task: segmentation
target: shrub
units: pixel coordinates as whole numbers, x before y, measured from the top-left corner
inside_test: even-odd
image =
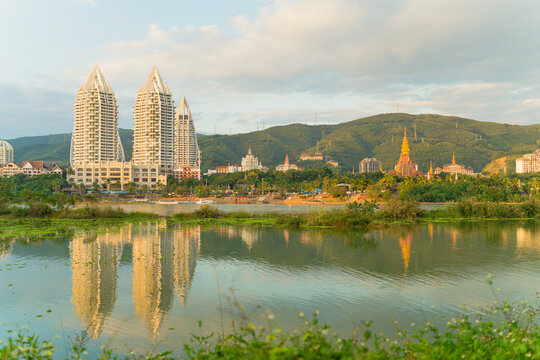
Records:
[[[422,214],[422,212],[418,205],[417,201],[407,200],[402,200],[397,198],[393,198],[386,202],[378,214],[385,219],[414,219],[420,217]]]
[[[222,216],[222,212],[216,208],[212,206],[208,205],[204,205],[197,209],[194,213],[195,217],[201,219],[213,218],[217,218]]]

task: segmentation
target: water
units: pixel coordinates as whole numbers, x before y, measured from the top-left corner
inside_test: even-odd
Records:
[[[212,206],[224,212],[244,211],[249,213],[258,214],[273,212],[275,213],[296,214],[308,213],[314,211],[326,211],[345,208],[345,204],[213,204]],[[134,212],[136,211],[154,213],[160,216],[171,216],[177,213],[183,213],[192,212],[204,205],[198,204],[154,204],[130,202],[132,203],[105,203],[95,204],[98,206],[107,207],[120,208],[127,212]],[[443,208],[447,204],[421,204],[420,208],[427,211]]]
[[[220,330],[222,316],[225,329],[230,328],[231,319],[238,319],[236,301],[249,310],[259,306],[272,311],[279,324],[290,330],[297,325],[296,315],[301,311],[308,314],[320,309],[322,320],[344,335],[348,335],[362,320],[373,320],[375,328],[392,334],[394,319],[405,325],[433,318],[434,314],[457,315],[462,304],[477,308],[493,301],[494,296],[485,279],[492,274],[499,298],[533,299],[540,288],[540,227],[534,224],[508,223],[429,224],[393,227],[364,234],[314,231],[291,231],[269,228],[241,228],[221,227],[210,229],[172,227],[162,222],[125,226],[114,232],[87,233],[80,231],[65,239],[40,241],[14,240],[0,246],[0,339],[10,335],[6,332],[26,326],[43,338],[55,338],[56,346],[64,350],[64,342],[86,330],[91,337],[90,352],[95,353],[102,344],[124,351],[144,351],[150,348],[180,350],[192,333],[198,333],[197,320],[204,320],[204,331]],[[257,314],[252,320],[262,322]]]

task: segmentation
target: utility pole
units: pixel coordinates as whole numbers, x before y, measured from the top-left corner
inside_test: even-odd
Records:
[[[415,141],[417,139],[416,124],[413,125],[414,129],[414,133]]]

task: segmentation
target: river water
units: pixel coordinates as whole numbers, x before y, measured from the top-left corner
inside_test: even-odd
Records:
[[[254,214],[271,213],[298,214],[320,211],[328,211],[336,209],[344,209],[346,205],[340,204],[287,204],[279,203],[277,204],[216,204],[210,205],[221,211],[226,212],[232,212],[243,211]],[[192,212],[205,205],[197,204],[173,204],[132,202],[126,203],[105,203],[94,204],[93,206],[120,208],[127,212],[136,212],[134,211],[153,213],[164,217],[173,215],[176,213],[183,213]],[[427,211],[444,208],[447,204],[440,204],[421,204],[420,208]],[[87,205],[78,205],[82,207]]]
[[[434,319],[435,314],[458,315],[463,303],[474,309],[494,301],[495,294],[502,299],[534,299],[540,288],[540,226],[526,223],[499,222],[397,226],[366,233],[345,233],[316,230],[296,231],[270,228],[228,227],[204,228],[171,226],[164,221],[126,225],[112,232],[88,232],[78,231],[64,239],[33,241],[26,239],[8,241],[0,246],[0,339],[9,337],[8,331],[26,327],[43,338],[50,339],[61,349],[85,329],[90,338],[89,351],[94,354],[102,344],[113,347],[124,353],[152,348],[180,350],[192,333],[199,333],[196,322],[203,320],[203,331],[229,329],[232,319],[238,320],[238,302],[248,310],[258,307],[272,311],[278,324],[289,330],[297,325],[296,315],[301,311],[308,314],[320,309],[321,319],[342,335],[349,335],[355,326],[365,320],[373,320],[375,329],[390,333],[394,331],[393,319],[405,325]],[[484,282],[489,275],[495,280],[493,290]],[[262,322],[257,312],[252,321]]]

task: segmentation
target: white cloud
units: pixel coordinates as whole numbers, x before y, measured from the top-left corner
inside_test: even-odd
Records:
[[[104,56],[98,61],[114,88],[124,96],[133,96],[153,65],[159,67],[173,92],[190,97],[193,110],[201,112],[201,126],[210,129],[216,123],[223,128],[233,127],[233,132],[245,129],[247,121],[252,129],[265,118],[269,124],[305,121],[316,111],[323,113],[333,112],[343,122],[354,117],[395,110],[398,101],[402,112],[438,112],[489,121],[529,123],[538,121],[540,110],[533,102],[540,92],[540,37],[536,36],[540,7],[534,0],[522,0],[519,5],[502,0],[390,0],[386,1],[348,0],[276,0],[272,4],[262,7],[255,16],[240,14],[231,19],[227,28],[211,24],[198,27],[180,25],[164,28],[158,24],[150,24],[145,38],[110,43]],[[325,99],[330,96],[347,99],[332,107]],[[223,120],[222,114],[236,114],[234,119]]]

